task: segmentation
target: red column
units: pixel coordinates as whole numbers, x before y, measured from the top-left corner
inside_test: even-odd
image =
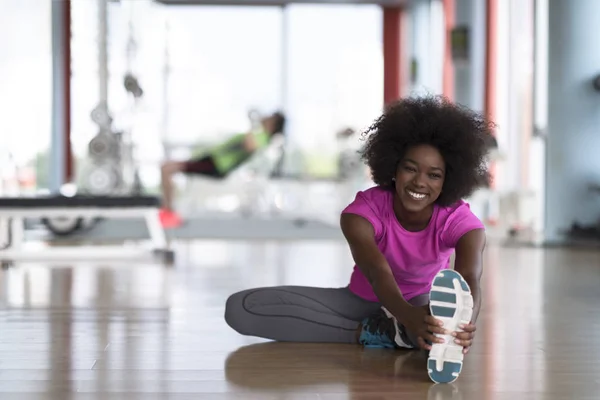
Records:
[[[64,48],[65,50],[63,55],[64,59],[64,86],[63,90],[64,96],[63,100],[64,104],[64,113],[63,117],[65,122],[65,129],[64,133],[65,137],[64,146],[65,144],[64,153],[65,158],[64,163],[64,182],[70,182],[74,176],[73,158],[71,142],[71,0],[63,0],[64,26]]]
[[[498,5],[497,0],[487,0],[486,5],[486,46],[485,69],[485,89],[484,110],[486,114],[491,120],[495,120],[496,116],[496,87],[495,83],[497,59],[497,14]]]
[[[454,69],[452,57],[452,47],[451,38],[452,30],[455,25],[455,0],[443,0],[444,21],[445,35],[444,57],[443,70],[443,95],[450,100],[454,100]]]
[[[490,121],[495,121],[497,116],[497,107],[496,102],[497,98],[496,85],[496,75],[497,55],[498,51],[497,46],[498,18],[498,5],[497,0],[486,0],[486,43],[485,66],[485,86],[484,113]],[[491,188],[495,188],[496,167],[494,162],[491,162],[489,169],[491,176]]]
[[[402,8],[383,7],[383,47],[384,69],[384,106],[398,99],[402,96],[404,79],[404,66],[405,64],[402,50],[402,20],[403,12]]]

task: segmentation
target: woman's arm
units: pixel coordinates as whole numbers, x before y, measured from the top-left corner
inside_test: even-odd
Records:
[[[480,281],[483,270],[483,253],[486,242],[486,237],[484,229],[477,229],[469,232],[462,236],[457,243],[455,251],[456,255],[454,269],[462,275],[469,286],[473,297],[474,304],[472,320],[470,324],[461,328],[465,332],[458,332],[454,333],[455,341],[464,347],[463,353],[468,352],[472,344],[476,329],[475,324],[479,314],[481,306],[481,292]]]
[[[357,266],[366,277],[371,285],[375,294],[386,309],[392,314],[396,316],[400,316],[406,314],[406,310],[412,307],[404,298],[396,282],[389,265],[386,259],[377,246],[373,227],[369,221],[362,217],[354,214],[344,213],[341,217],[341,229],[349,245],[354,260]]]
[[[462,275],[469,286],[471,290],[474,302],[472,322],[476,322],[481,306],[481,296],[480,281],[483,270],[483,253],[486,242],[486,237],[484,229],[477,229],[469,232],[462,236],[457,243],[455,251],[456,256],[455,258],[454,269]]]
[[[414,307],[405,300],[395,280],[388,262],[377,246],[373,227],[369,221],[357,215],[351,214],[342,214],[341,221],[341,228],[349,244],[353,258],[358,267],[367,278],[371,285],[375,294],[386,309],[402,324],[419,339],[417,346],[430,351],[431,347],[426,341],[440,343],[444,341],[433,335],[433,333],[442,334],[449,334],[443,327],[442,322],[430,316],[427,307]]]

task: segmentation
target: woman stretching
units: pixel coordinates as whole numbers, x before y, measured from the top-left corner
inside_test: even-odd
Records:
[[[355,262],[348,287],[326,288],[290,286],[251,289],[234,294],[226,302],[225,320],[238,333],[280,341],[354,343],[372,347],[399,348],[419,348],[429,351],[428,369],[430,378],[436,382],[454,382],[462,368],[463,358],[472,344],[481,303],[482,255],[486,240],[484,226],[462,199],[468,196],[483,182],[487,181],[486,156],[493,126],[478,114],[438,97],[408,98],[393,104],[365,133],[367,140],[361,155],[371,170],[375,186],[357,194],[355,200],[342,211],[341,228]],[[454,271],[449,269],[451,253],[455,253]]]

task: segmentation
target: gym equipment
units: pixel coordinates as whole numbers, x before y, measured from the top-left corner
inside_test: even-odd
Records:
[[[595,223],[584,224],[578,222],[574,222],[568,232],[566,232],[567,236],[572,239],[579,239],[588,240],[596,242],[600,239],[600,217]],[[589,184],[588,190],[594,195],[600,195],[600,183],[594,183]]]
[[[600,92],[600,74],[593,79],[593,87],[596,91]]]
[[[88,153],[91,158],[95,160],[102,160],[110,158],[115,159],[119,158],[119,143],[118,136],[112,133],[113,132],[100,131],[95,137],[91,139],[88,145]]]
[[[10,231],[9,227],[10,221],[6,219],[0,219],[0,250],[3,250],[9,247],[11,242],[11,238]]]
[[[141,199],[142,187],[134,157],[134,147],[130,130],[126,132],[116,130],[113,126],[113,118],[109,109],[108,100],[108,68],[106,54],[107,50],[106,37],[107,33],[106,16],[106,9],[102,8],[99,14],[99,69],[100,99],[97,105],[91,112],[90,116],[92,120],[98,127],[98,132],[90,141],[88,145],[88,156],[77,179],[77,193],[83,195],[90,207],[96,207],[96,204],[108,204],[104,198],[110,196],[118,207],[124,196],[134,196],[133,199]],[[86,216],[70,213],[50,216],[44,215],[42,222],[55,236],[68,236],[84,228],[92,228],[98,220],[95,215],[90,215],[85,211]],[[124,77],[124,88],[133,98],[133,103],[129,112],[135,113],[138,100],[142,97],[143,91],[136,76],[131,71],[129,66],[133,57],[133,51],[136,46],[133,40],[132,23],[130,20],[130,39],[128,45],[128,71]],[[54,198],[55,203],[47,207],[56,208],[58,203],[70,204],[81,200],[64,200],[68,197]],[[35,199],[40,202],[50,200]],[[135,213],[127,216],[135,216]]]
[[[102,101],[91,111],[91,118],[94,123],[98,125],[101,129],[106,131],[110,130],[113,120],[112,116],[109,114],[108,109],[106,102]]]
[[[167,240],[158,215],[160,204],[159,198],[150,196],[122,197],[108,196],[102,197],[80,196],[67,197],[60,195],[54,196],[27,198],[0,198],[0,261],[4,267],[15,261],[35,260],[68,259],[79,256],[89,260],[96,260],[107,256],[121,259],[129,255],[124,246],[117,246],[115,253],[108,246],[94,247],[69,247],[37,249],[24,249],[24,219],[29,218],[40,218],[55,224],[63,218],[64,226],[54,225],[52,226],[66,229],[81,228],[85,221],[100,218],[117,218],[122,219],[143,217],[152,243],[151,253],[165,263],[170,264],[174,262],[174,252],[168,249]],[[143,252],[135,251],[130,255],[138,258],[149,251],[145,248]]]
[[[124,86],[127,92],[133,95],[133,97],[137,99],[142,97],[144,92],[139,83],[136,77],[131,73],[127,73],[124,78]]]
[[[49,231],[58,236],[65,236],[70,234],[80,229],[84,219],[75,217],[58,216],[53,218],[42,218],[42,223],[46,226]]]
[[[353,128],[346,128],[336,133],[336,138],[338,142],[339,149],[338,168],[338,179],[343,181],[352,179],[354,177],[360,174],[360,172],[364,167],[359,150],[355,143],[358,141],[358,134]]]
[[[363,166],[360,156],[357,151],[349,149],[343,151],[339,153],[338,168],[338,176],[340,180],[347,180],[359,174]]]
[[[90,141],[88,145],[88,158],[85,162],[81,175],[78,180],[79,192],[85,195],[102,196],[108,196],[141,195],[141,186],[138,171],[133,154],[134,146],[132,142],[131,135],[121,131],[115,131],[112,126],[112,118],[104,103],[100,102],[91,113],[92,120],[98,125],[99,131]]]
[[[42,222],[50,232],[57,236],[68,236],[74,233],[74,232],[92,228],[97,222],[101,220],[100,218],[85,218],[77,217],[59,216],[61,217],[46,218],[42,218]]]
[[[101,196],[115,195],[119,192],[126,195],[126,191],[123,187],[123,179],[121,169],[116,165],[107,160],[102,162],[87,165],[84,169],[85,182],[84,180],[83,185],[86,195]]]
[[[183,225],[166,231],[166,235],[169,239],[187,242],[199,240],[319,240],[327,241],[332,240],[337,241],[344,238],[338,225],[309,216],[299,217],[283,215],[278,217],[271,217],[264,215],[253,215],[243,218],[232,216],[228,213],[211,212],[210,214],[188,217]],[[147,236],[147,231],[143,218],[128,218],[126,219],[103,220],[95,229],[88,232],[80,232],[73,236],[78,240],[93,241],[106,241],[115,242],[125,240],[144,240]],[[54,241],[58,244],[74,240],[71,238],[57,237]]]
[[[224,179],[217,179],[196,175],[192,175],[186,178],[185,186],[176,201],[176,209],[181,210],[188,217],[199,213],[240,210],[243,214],[250,211],[254,213],[261,209],[270,208],[270,204],[269,178],[274,166],[280,158],[283,150],[284,138],[280,135],[275,135],[267,146],[251,155],[247,161],[228,174]]]
[[[98,127],[98,132],[90,141],[88,145],[88,156],[81,174],[78,178],[78,193],[86,195],[99,196],[136,196],[141,195],[142,190],[137,166],[134,155],[134,145],[131,133],[132,127],[122,130],[115,129],[108,102],[108,68],[106,55],[107,49],[106,37],[107,39],[106,10],[104,7],[100,12],[99,29],[99,67],[100,99],[97,105],[91,112],[91,119]],[[138,102],[144,93],[132,67],[136,54],[137,44],[134,37],[133,9],[132,7],[129,22],[129,37],[127,45],[127,71],[123,79],[124,90],[131,95],[132,101],[127,113],[134,115],[137,110]]]
[[[98,125],[99,131],[90,141],[88,145],[88,156],[78,183],[80,193],[87,195],[100,196],[108,196],[141,195],[142,190],[137,167],[133,155],[134,146],[132,142],[131,135],[121,131],[114,131],[111,125],[112,119],[104,104],[100,103],[92,112],[92,120]],[[140,94],[136,92],[134,96]]]

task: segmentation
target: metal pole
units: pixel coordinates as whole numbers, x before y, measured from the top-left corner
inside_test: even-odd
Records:
[[[103,107],[108,107],[108,81],[109,77],[108,70],[108,45],[107,0],[97,0],[98,10],[98,56],[99,100]]]
[[[70,77],[65,74],[66,69],[64,53],[68,49],[65,49],[65,32],[64,25],[69,21],[65,21],[65,15],[64,8],[69,6],[69,2],[53,1],[51,7],[51,30],[52,52],[52,125],[49,174],[49,190],[53,193],[58,193],[64,181],[65,173],[65,147],[67,123],[65,116],[65,108],[69,106],[65,101],[65,83]]]
[[[286,114],[287,110],[289,76],[288,65],[289,27],[288,12],[288,6],[283,5],[281,9],[282,14],[281,37],[281,109]]]
[[[170,26],[167,20],[165,23],[165,34],[164,55],[163,78],[163,92],[162,96],[163,100],[162,121],[162,141],[164,149],[164,155],[167,160],[171,160],[171,149],[167,144],[169,141],[168,133],[169,121],[169,84],[170,68],[169,41]]]
[[[281,91],[280,108],[286,117],[287,121],[283,134],[284,134],[284,140],[286,144],[290,143],[289,136],[290,117],[288,112],[289,107],[288,103],[289,81],[289,56],[288,52],[289,44],[289,10],[288,6],[284,5],[281,8],[282,21],[281,24]],[[285,148],[273,171],[272,176],[283,176],[285,160]]]

